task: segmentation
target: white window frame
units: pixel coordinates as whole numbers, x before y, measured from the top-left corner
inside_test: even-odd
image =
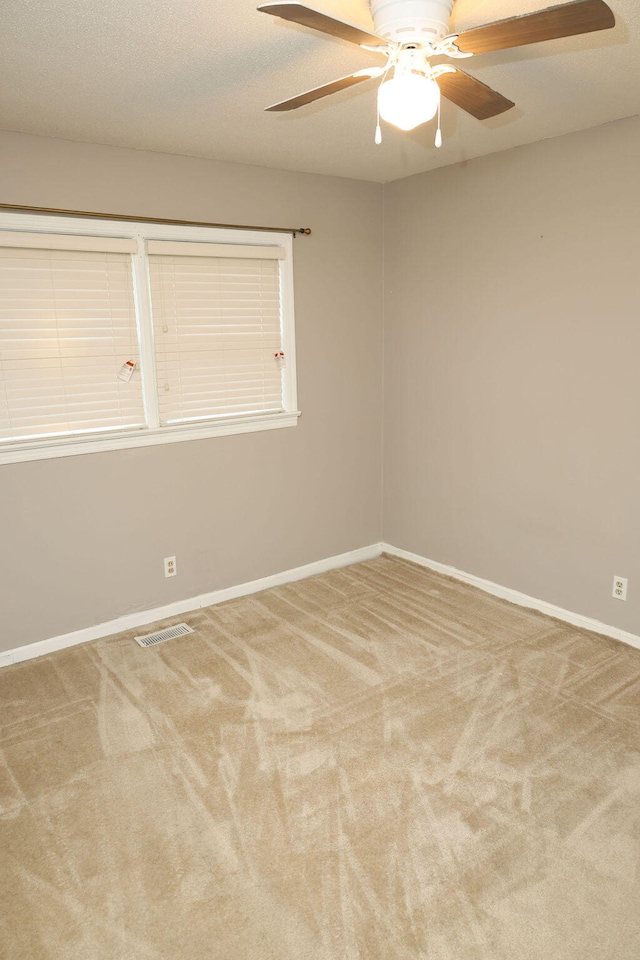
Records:
[[[126,428],[97,434],[79,435],[0,443],[0,464],[94,453],[136,447],[193,440],[295,426],[298,421],[295,349],[293,270],[293,235],[285,233],[183,225],[56,215],[26,214],[0,211],[0,229],[26,233],[84,235],[133,239],[137,245],[137,253],[132,254],[132,270],[139,332],[141,365],[144,369],[143,396],[148,421],[157,425],[140,428]],[[282,334],[285,357],[282,412],[234,417],[163,426],[159,426],[152,319],[151,315],[146,246],[147,240],[166,240],[280,247],[285,248],[285,257],[281,261]]]

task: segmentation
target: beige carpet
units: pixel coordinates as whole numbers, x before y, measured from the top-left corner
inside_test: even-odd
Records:
[[[196,633],[144,650],[127,633],[0,670],[0,875],[0,956],[5,960],[428,960],[638,960],[640,953],[640,651],[511,605],[397,559],[381,558],[185,616]]]

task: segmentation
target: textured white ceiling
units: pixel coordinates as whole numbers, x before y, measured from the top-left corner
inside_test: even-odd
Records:
[[[385,125],[382,146],[374,146],[376,83],[367,83],[289,113],[266,114],[263,107],[383,60],[353,45],[259,13],[256,0],[57,0],[46,5],[36,0],[18,0],[3,7],[0,41],[0,129],[383,182],[640,113],[640,5],[637,0],[608,0],[618,20],[613,30],[480,56],[464,63],[463,68],[516,102],[516,108],[497,118],[481,123],[444,100],[442,114],[444,145],[439,151],[433,146],[434,122],[406,134]],[[456,0],[452,28],[459,30],[550,6],[554,0]],[[367,0],[312,0],[310,5],[372,29]]]

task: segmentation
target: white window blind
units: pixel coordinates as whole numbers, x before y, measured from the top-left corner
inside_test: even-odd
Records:
[[[282,372],[276,356],[282,349],[280,273],[279,260],[285,253],[278,248],[252,247],[206,244],[149,242],[149,270],[157,372],[160,421],[167,424],[210,418],[260,414],[282,410]]]
[[[13,233],[0,233],[0,440],[12,440],[140,427],[145,424],[140,376],[136,373],[128,383],[117,379],[117,373],[125,362],[139,359],[130,251],[136,250],[135,241],[116,238],[62,236]]]
[[[292,238],[287,232],[227,229],[186,224],[117,220],[0,211],[0,464],[288,427],[297,423]]]

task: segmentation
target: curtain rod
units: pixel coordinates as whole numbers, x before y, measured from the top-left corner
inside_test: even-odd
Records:
[[[0,203],[0,209],[71,216],[97,218],[111,220],[120,220],[172,225],[196,226],[270,232],[287,233],[307,235],[311,234],[311,228],[285,228],[216,223],[197,221],[174,219],[156,218],[72,210]]]

